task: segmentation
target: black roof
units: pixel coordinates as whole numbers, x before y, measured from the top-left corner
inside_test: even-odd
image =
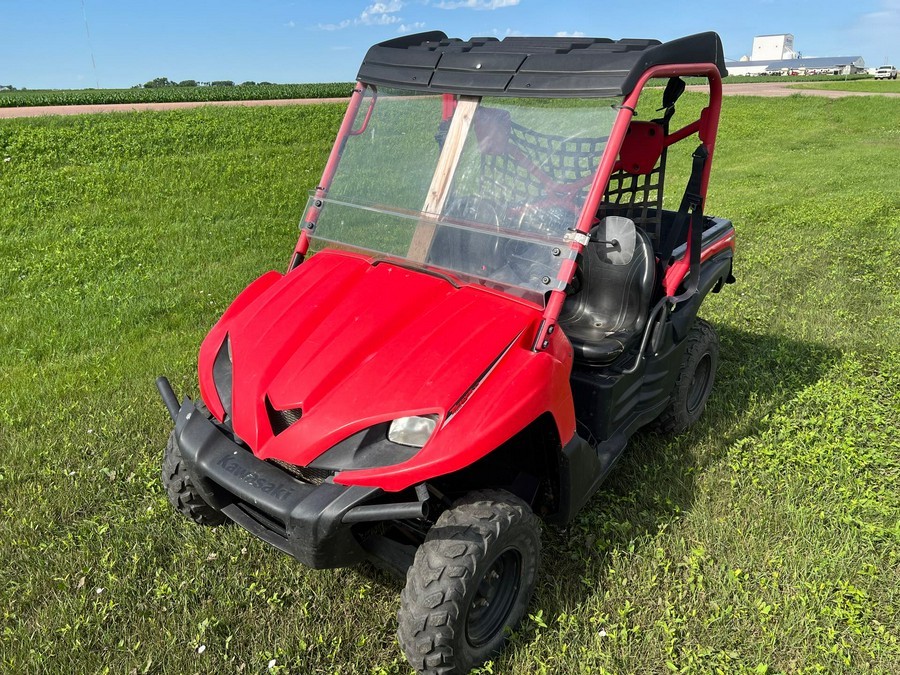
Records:
[[[377,44],[370,48],[360,68],[357,79],[370,84],[443,93],[504,96],[557,97],[598,97],[623,96],[630,93],[643,73],[652,66],[669,64],[714,63],[722,76],[727,74],[720,37],[714,32],[700,33],[663,43],[652,39],[623,39],[564,37],[507,37],[501,41],[495,38],[473,38],[467,41],[447,37],[444,33],[435,31],[405,36]]]

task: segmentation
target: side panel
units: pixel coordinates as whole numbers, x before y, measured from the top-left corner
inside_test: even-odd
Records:
[[[679,371],[686,342],[672,344],[671,336],[660,353],[647,357],[641,366],[632,374],[607,375],[603,370],[588,368],[576,368],[572,374],[571,381],[580,433],[587,436],[592,444],[599,445],[617,437],[627,440],[637,429],[655,419],[667,403]],[[635,358],[633,354],[626,359],[630,363]]]
[[[562,449],[560,460],[560,489],[558,510],[547,517],[547,521],[555,525],[562,526],[570,522],[594,493],[611,467],[612,463],[605,470],[597,451],[577,433]]]
[[[693,323],[706,296],[711,291],[716,292],[726,283],[734,280],[732,275],[733,253],[731,248],[726,248],[702,264],[699,286],[695,295],[677,307],[676,311],[671,316],[671,321],[676,339],[682,339],[686,337]]]

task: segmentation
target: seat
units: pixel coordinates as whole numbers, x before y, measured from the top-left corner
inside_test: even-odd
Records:
[[[631,341],[641,334],[646,324],[655,276],[655,258],[652,246],[646,233],[636,228],[631,220],[614,216],[605,218],[592,230],[590,243],[584,248],[579,263],[578,272],[572,284],[574,291],[567,299],[560,314],[559,324],[573,346],[575,360],[586,365],[597,366],[609,364],[625,351]]]

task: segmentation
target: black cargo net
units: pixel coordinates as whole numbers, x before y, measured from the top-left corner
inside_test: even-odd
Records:
[[[496,140],[482,139],[482,194],[504,205],[533,204],[577,214],[583,205],[607,142],[607,137],[577,138],[540,133],[511,121],[508,125],[507,143],[497,147]],[[628,217],[645,230],[655,242],[659,240],[665,158],[664,151],[652,171],[644,175],[636,175],[620,170],[613,173],[598,212],[598,218],[613,215]]]
[[[655,248],[660,239],[662,212],[662,201],[666,153],[663,151],[655,167],[647,174],[632,174],[623,170],[616,171],[612,174],[597,215],[600,218],[613,215],[626,217],[632,220],[648,234]]]
[[[577,214],[583,204],[606,142],[607,138],[575,138],[539,133],[513,122],[507,122],[506,142],[497,144],[497,138],[482,140],[482,187],[484,195],[507,207],[529,204],[538,207],[555,208]]]

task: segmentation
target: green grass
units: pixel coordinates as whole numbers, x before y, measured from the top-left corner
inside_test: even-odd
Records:
[[[728,84],[740,83],[743,84],[760,84],[786,82],[842,82],[847,81],[872,79],[872,76],[867,74],[856,74],[854,75],[821,75],[787,76],[776,75],[772,76],[745,76],[747,75],[727,76],[722,79],[723,83]],[[706,78],[696,77],[683,77],[687,84],[707,84]]]
[[[314,673],[409,673],[394,637],[399,585],[371,570],[309,571],[235,527],[202,529],[179,519],[168,506],[158,482],[161,451],[171,424],[152,386],[157,374],[168,374],[178,392],[196,396],[196,351],[205,333],[241,288],[266,269],[286,267],[307,190],[316,185],[343,107],[336,106],[217,109],[0,121],[0,602],[0,671],[15,673],[269,672]],[[900,422],[900,202],[896,103],[880,98],[770,100],[726,98],[707,211],[732,218],[738,231],[737,284],[710,298],[704,312],[721,334],[722,352],[716,388],[702,423],[678,440],[641,434],[598,495],[567,530],[545,529],[543,573],[528,617],[503,655],[482,673],[900,673],[900,462],[896,437]],[[680,194],[687,170],[675,164],[668,177]],[[697,109],[701,97],[686,93],[681,108]]]
[[[349,96],[354,83],[317,83],[313,84],[272,84],[225,86],[142,88],[126,89],[43,90],[0,91],[0,107],[117,104],[174,102],[197,102],[286,99],[295,98],[321,98]]]
[[[873,93],[900,93],[900,80],[880,80],[868,79],[863,81],[831,82],[826,82],[815,84],[797,84],[790,87],[796,89],[821,89],[858,92]]]

